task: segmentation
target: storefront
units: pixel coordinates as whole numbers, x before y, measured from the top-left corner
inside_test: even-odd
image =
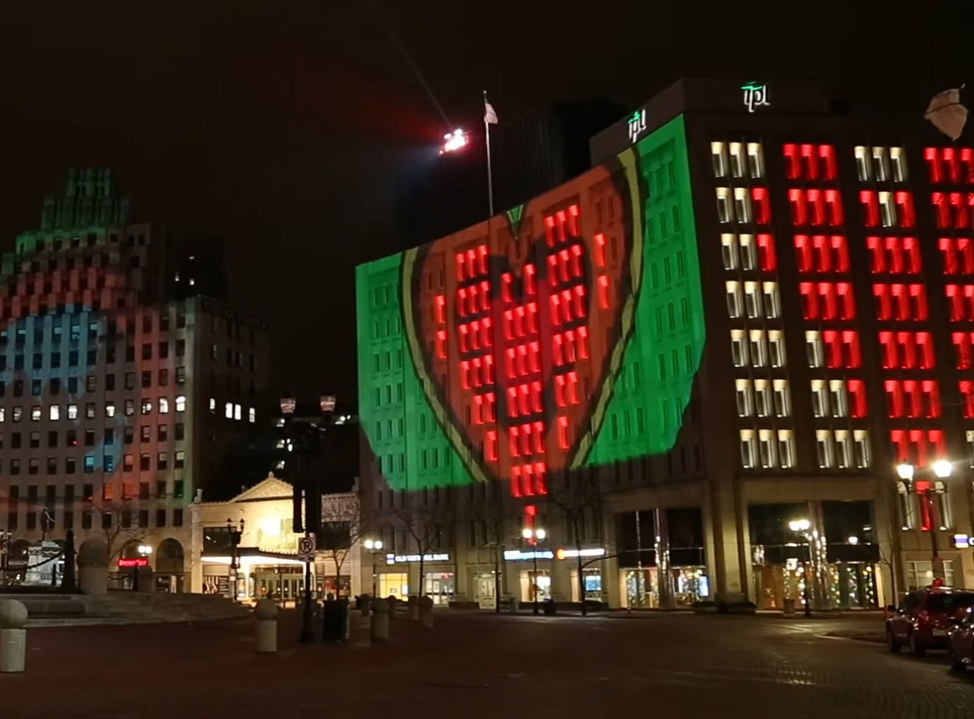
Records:
[[[405,572],[384,572],[378,574],[379,597],[395,597],[402,600],[408,597],[409,593],[409,587],[408,574]]]
[[[251,548],[240,547],[234,556],[205,554],[201,558],[203,565],[202,579],[204,592],[232,596],[242,600],[256,600],[267,597],[286,603],[297,601],[304,593],[304,563],[293,555],[264,552]],[[316,599],[322,597],[322,588],[317,582],[314,586]],[[236,591],[232,588],[236,580]],[[312,572],[313,582],[316,575]]]
[[[435,605],[440,605],[447,606],[455,594],[455,580],[453,571],[436,571],[425,573],[424,592],[426,596],[430,597]]]
[[[659,608],[660,604],[657,569],[654,565],[646,567],[624,568],[620,570],[620,596],[623,601],[623,606],[630,608]],[[704,566],[699,565],[671,567],[670,571],[670,589],[673,593],[674,607],[690,607],[694,602],[710,598],[710,581]]]
[[[492,609],[496,607],[496,586],[495,575],[493,571],[472,571],[470,585],[473,590],[473,597],[480,609]]]
[[[382,597],[394,596],[400,599],[407,599],[410,594],[410,587],[414,590],[422,584],[423,595],[430,597],[436,605],[448,606],[456,592],[456,579],[450,553],[427,553],[422,558],[422,577],[420,577],[420,554],[396,554],[390,553],[385,556],[386,566],[378,574],[379,592]]]

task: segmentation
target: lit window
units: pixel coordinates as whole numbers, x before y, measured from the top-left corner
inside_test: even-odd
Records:
[[[758,318],[762,316],[762,310],[761,295],[759,283],[750,281],[744,283],[744,297],[746,314],[748,318]]]
[[[758,268],[758,255],[753,236],[749,234],[743,234],[739,236],[739,241],[741,260],[741,268],[746,271],[752,271]]]
[[[828,412],[828,398],[826,385],[824,380],[815,379],[811,381],[812,405],[813,415],[819,418],[827,416]]]
[[[78,419],[78,404],[68,404],[67,409],[67,420],[74,420]]]
[[[746,366],[748,357],[746,336],[743,330],[731,330],[731,342],[732,360],[735,367],[742,367]]]
[[[907,182],[908,176],[905,152],[903,148],[899,147],[893,147],[889,150],[892,172],[892,178],[894,182]]]
[[[878,193],[878,200],[882,225],[885,227],[892,227],[897,225],[897,212],[893,193],[882,191]]]
[[[779,417],[788,417],[791,413],[789,385],[788,380],[782,379],[775,379],[773,383],[774,403],[775,415]]]
[[[887,151],[885,147],[874,147],[872,150],[874,173],[875,178],[877,182],[886,182],[889,178],[889,165]]]
[[[718,221],[723,224],[731,223],[733,220],[733,213],[730,196],[730,192],[729,188],[716,188]]]
[[[31,409],[31,421],[40,421],[42,418],[42,407],[39,405],[34,405]]]
[[[151,400],[143,399],[141,405],[141,414],[146,415],[151,414],[152,410],[152,404]]]
[[[775,466],[775,434],[773,430],[761,429],[758,434],[758,450],[760,465],[763,468],[770,468]]]
[[[823,364],[823,349],[820,331],[806,331],[806,348],[808,359],[809,368],[821,368]]]
[[[909,530],[916,528],[916,510],[907,486],[905,482],[899,482],[897,496],[902,530]]]
[[[871,464],[871,453],[867,430],[854,430],[853,435],[854,463],[857,468],[868,468]]]
[[[739,223],[748,223],[752,222],[752,207],[750,197],[746,188],[734,188],[734,212]]]
[[[210,398],[209,401],[209,409],[211,413],[215,413],[217,404],[215,398]]]
[[[744,159],[742,143],[737,142],[729,143],[729,151],[731,175],[735,178],[743,178],[745,174],[744,169]]]
[[[734,234],[721,234],[722,257],[725,270],[735,270],[738,266],[738,256],[736,239]]]
[[[769,353],[770,363],[772,367],[779,368],[786,366],[785,343],[783,333],[779,330],[769,330],[768,335]]]
[[[778,430],[778,452],[779,466],[782,468],[790,468],[794,467],[794,442],[793,435],[791,430]]]
[[[225,402],[225,416],[228,420],[233,418],[233,402]]]
[[[742,379],[736,380],[736,393],[735,393],[738,417],[748,417],[752,415],[753,411],[753,404],[750,380]]]
[[[766,317],[773,319],[780,317],[780,301],[777,282],[764,282],[762,287],[764,298],[764,308]]]
[[[747,144],[748,166],[751,178],[756,179],[763,178],[765,174],[763,152],[762,147],[760,143],[751,142]]]
[[[839,468],[847,468],[851,467],[853,462],[851,440],[849,430],[835,430],[835,452],[836,466]]]
[[[737,318],[741,317],[742,311],[741,307],[742,303],[740,283],[736,281],[728,281],[726,284],[726,298],[729,318]]]
[[[834,450],[831,432],[828,430],[816,430],[816,451],[819,468],[830,468],[834,466]]]
[[[728,169],[728,163],[726,150],[723,142],[712,142],[711,145],[713,171],[716,178],[722,178],[726,177]]]
[[[740,430],[740,448],[742,467],[747,468],[751,468],[755,467],[755,443],[753,430]]]
[[[968,455],[969,467],[974,468],[974,430],[967,430],[966,433],[966,438],[968,449]]]
[[[871,179],[871,174],[870,169],[871,167],[867,152],[867,148],[863,146],[855,146],[855,156],[858,180],[865,183]]]
[[[248,419],[249,423],[256,423],[256,409],[251,406],[248,410]]]
[[[234,404],[234,419],[238,421],[242,419],[242,408],[240,404]]]
[[[105,403],[105,415],[110,418],[115,417],[116,413],[116,406],[114,402],[110,401]]]
[[[182,395],[175,397],[175,406],[176,412],[184,412],[186,409],[186,397]]]
[[[769,417],[772,413],[772,404],[769,380],[759,379],[754,381],[754,400],[755,414],[759,417]]]
[[[844,417],[848,416],[848,398],[844,380],[829,380],[829,393],[832,412],[832,417]]]
[[[749,335],[750,345],[749,349],[751,356],[752,367],[765,367],[767,364],[767,348],[764,330],[751,330]]]
[[[169,414],[169,402],[168,398],[164,397],[160,397],[158,402],[159,412],[161,414]]]
[[[49,411],[49,420],[54,421],[58,421],[60,418],[60,406],[55,404],[50,406]]]

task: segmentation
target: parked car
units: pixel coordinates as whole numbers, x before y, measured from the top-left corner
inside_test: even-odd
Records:
[[[969,609],[953,620],[956,625],[949,631],[948,651],[952,669],[956,671],[963,671],[966,667],[974,665],[974,609]]]
[[[921,656],[929,649],[948,649],[948,634],[953,627],[952,620],[960,613],[974,606],[974,591],[951,588],[937,583],[929,587],[908,593],[904,598],[902,606],[896,610],[890,607],[886,621],[886,635],[889,652],[897,653],[905,645],[913,655]]]

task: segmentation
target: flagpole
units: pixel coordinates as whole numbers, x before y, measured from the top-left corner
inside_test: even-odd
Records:
[[[493,202],[492,175],[490,139],[490,133],[489,129],[490,125],[487,115],[487,93],[485,89],[483,92],[484,108],[484,118],[486,145],[487,161],[488,197],[489,217],[492,217],[494,213]]]

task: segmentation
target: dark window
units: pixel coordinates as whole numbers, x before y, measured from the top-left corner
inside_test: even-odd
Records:
[[[151,425],[142,425],[140,432],[140,438],[142,442],[147,442],[151,441]]]
[[[175,433],[175,440],[180,441],[184,439],[185,434],[184,423],[177,423],[174,425]]]
[[[93,501],[93,484],[83,484],[83,500],[87,502]]]
[[[143,471],[149,471],[151,467],[151,458],[149,454],[140,454],[140,469]]]
[[[95,445],[95,430],[91,429],[87,429],[85,432],[85,446],[90,447]]]
[[[139,498],[144,500],[149,499],[149,486],[150,486],[148,482],[140,482],[139,487]]]
[[[87,510],[82,512],[82,529],[92,529],[92,512]]]
[[[58,437],[59,435],[57,431],[48,431],[48,448],[56,448],[58,445]]]
[[[173,527],[183,527],[183,509],[178,508],[173,510]]]
[[[169,374],[167,368],[163,368],[158,370],[158,383],[160,387],[164,387],[168,386],[168,382]]]
[[[141,385],[143,388],[147,388],[151,387],[152,383],[152,375],[151,371],[143,371],[141,374]]]
[[[156,482],[156,498],[165,498],[167,489],[167,483],[164,479]]]
[[[142,509],[144,510],[139,510],[138,517],[138,523],[140,527],[148,527],[149,523],[149,510]]]
[[[155,522],[157,527],[166,527],[166,509],[156,509],[156,515]]]
[[[175,480],[174,483],[173,493],[173,497],[181,500],[184,496],[184,480]]]

